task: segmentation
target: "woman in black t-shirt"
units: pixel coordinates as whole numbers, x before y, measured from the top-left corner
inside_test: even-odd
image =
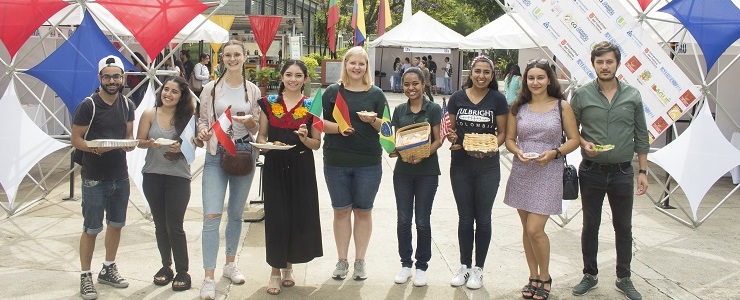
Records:
[[[448,107],[452,131],[447,137],[452,144],[450,175],[453,192],[457,206],[459,219],[458,234],[461,268],[449,283],[453,286],[465,285],[471,289],[479,289],[482,284],[482,272],[491,238],[491,212],[500,180],[499,154],[485,155],[478,153],[469,153],[461,148],[466,133],[477,133],[494,134],[501,145],[505,139],[505,132],[508,108],[504,95],[499,92],[493,73],[493,63],[487,56],[478,56],[472,62],[471,71],[463,90],[456,91],[450,98]],[[474,246],[476,262],[472,266],[472,254]]]

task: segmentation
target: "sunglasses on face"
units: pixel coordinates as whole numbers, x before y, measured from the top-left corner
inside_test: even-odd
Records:
[[[549,61],[546,59],[530,59],[527,63],[528,66],[535,64],[549,65]]]

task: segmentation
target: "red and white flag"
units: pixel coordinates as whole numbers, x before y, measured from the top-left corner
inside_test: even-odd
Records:
[[[231,130],[232,122],[232,118],[229,106],[225,111],[213,124],[212,128],[215,135],[218,141],[222,146],[226,150],[233,156],[237,155],[236,154],[236,148],[234,142],[230,136],[227,132]]]
[[[445,98],[442,99],[443,103],[442,104],[443,114],[440,125],[440,135],[441,143],[444,143],[445,140],[450,131],[450,126],[451,126],[450,122],[449,113],[447,107],[447,103]]]

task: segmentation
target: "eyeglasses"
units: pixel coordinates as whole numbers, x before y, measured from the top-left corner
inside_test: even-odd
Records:
[[[113,75],[109,75],[105,74],[107,75],[102,75],[101,77],[103,81],[109,81],[112,79],[117,81],[122,79],[123,77],[124,76],[119,74]]]
[[[549,65],[549,61],[548,60],[543,58],[544,59],[532,59],[527,62],[527,64],[528,66],[534,64],[538,64]]]

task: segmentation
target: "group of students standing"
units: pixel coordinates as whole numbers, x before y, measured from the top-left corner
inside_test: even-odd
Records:
[[[639,153],[638,196],[647,190],[646,167],[647,135],[639,92],[613,77],[620,60],[618,47],[606,42],[597,44],[590,57],[599,78],[578,90],[568,105],[546,60],[533,60],[526,65],[522,90],[510,107],[493,77],[494,62],[484,56],[475,57],[464,88],[452,94],[448,103],[450,130],[444,138],[440,134],[442,109],[424,96],[428,75],[419,68],[408,67],[399,78],[408,101],[394,108],[391,124],[396,129],[425,121],[431,125],[430,156],[398,158],[392,175],[397,208],[397,233],[401,270],[393,280],[401,285],[414,276],[413,285],[425,287],[431,252],[431,212],[441,173],[437,152],[446,138],[451,144],[450,182],[457,207],[460,268],[449,284],[478,290],[482,285],[484,267],[492,235],[491,212],[501,178],[499,156],[468,153],[461,147],[467,134],[492,133],[515,157],[503,202],[517,209],[523,226],[523,245],[530,279],[521,292],[524,299],[548,299],[552,281],[549,271],[549,240],[543,229],[549,215],[561,213],[563,156],[581,146],[585,159],[580,168],[584,218],[582,241],[584,260],[584,279],[572,291],[579,296],[597,285],[596,254],[601,208],[606,193],[614,212],[618,260],[618,288],[632,299],[640,299],[628,276],[631,255],[632,155]],[[147,149],[143,189],[152,211],[162,267],[152,278],[156,285],[172,284],[173,291],[192,287],[183,219],[190,197],[190,169],[181,151],[179,137],[191,116],[197,114],[197,145],[207,148],[202,181],[203,220],[202,239],[204,278],[200,292],[202,299],[215,299],[215,272],[219,246],[219,229],[228,191],[224,277],[237,285],[246,281],[235,263],[242,225],[241,219],[254,173],[243,176],[228,175],[220,165],[221,146],[211,127],[228,108],[234,114],[231,132],[237,149],[251,152],[256,158],[261,152],[249,143],[279,142],[296,146],[288,150],[264,151],[263,198],[265,202],[266,261],[272,269],[266,291],[274,295],[295,284],[291,265],[323,256],[314,152],[321,147],[321,134],[308,111],[313,101],[302,94],[308,71],[302,61],[288,59],[280,70],[281,80],[278,94],[264,97],[244,75],[245,50],[242,42],[232,40],[223,46],[224,75],[202,87],[200,111],[196,113],[186,81],[178,76],[166,78],[157,94],[155,107],[146,110],[139,121],[139,147]],[[354,240],[353,280],[368,278],[365,259],[373,227],[372,208],[382,177],[382,151],[377,134],[387,125],[381,117],[388,104],[382,90],[372,84],[368,68],[369,56],[360,46],[347,50],[342,63],[340,82],[330,85],[323,94],[323,170],[333,210],[333,231],[338,259],[331,277],[342,281],[349,273],[349,243]],[[84,229],[79,246],[82,269],[80,292],[84,300],[97,298],[90,267],[96,234],[102,231],[103,212],[107,216],[106,261],[97,281],[121,288],[129,286],[114,264],[129,192],[125,153],[133,148],[93,148],[83,141],[99,138],[133,138],[133,104],[119,94],[123,70],[121,60],[111,56],[100,61],[101,90],[76,110],[71,143],[85,154],[82,165]],[[347,107],[350,127],[342,129],[332,113],[339,97]],[[594,152],[595,144],[615,144],[611,153]],[[417,240],[415,256],[412,241],[412,217],[416,224]],[[179,141],[166,147],[156,142],[159,137]],[[115,132],[100,129],[115,126]],[[176,273],[170,269],[174,258]],[[524,156],[533,151],[537,157]]]

